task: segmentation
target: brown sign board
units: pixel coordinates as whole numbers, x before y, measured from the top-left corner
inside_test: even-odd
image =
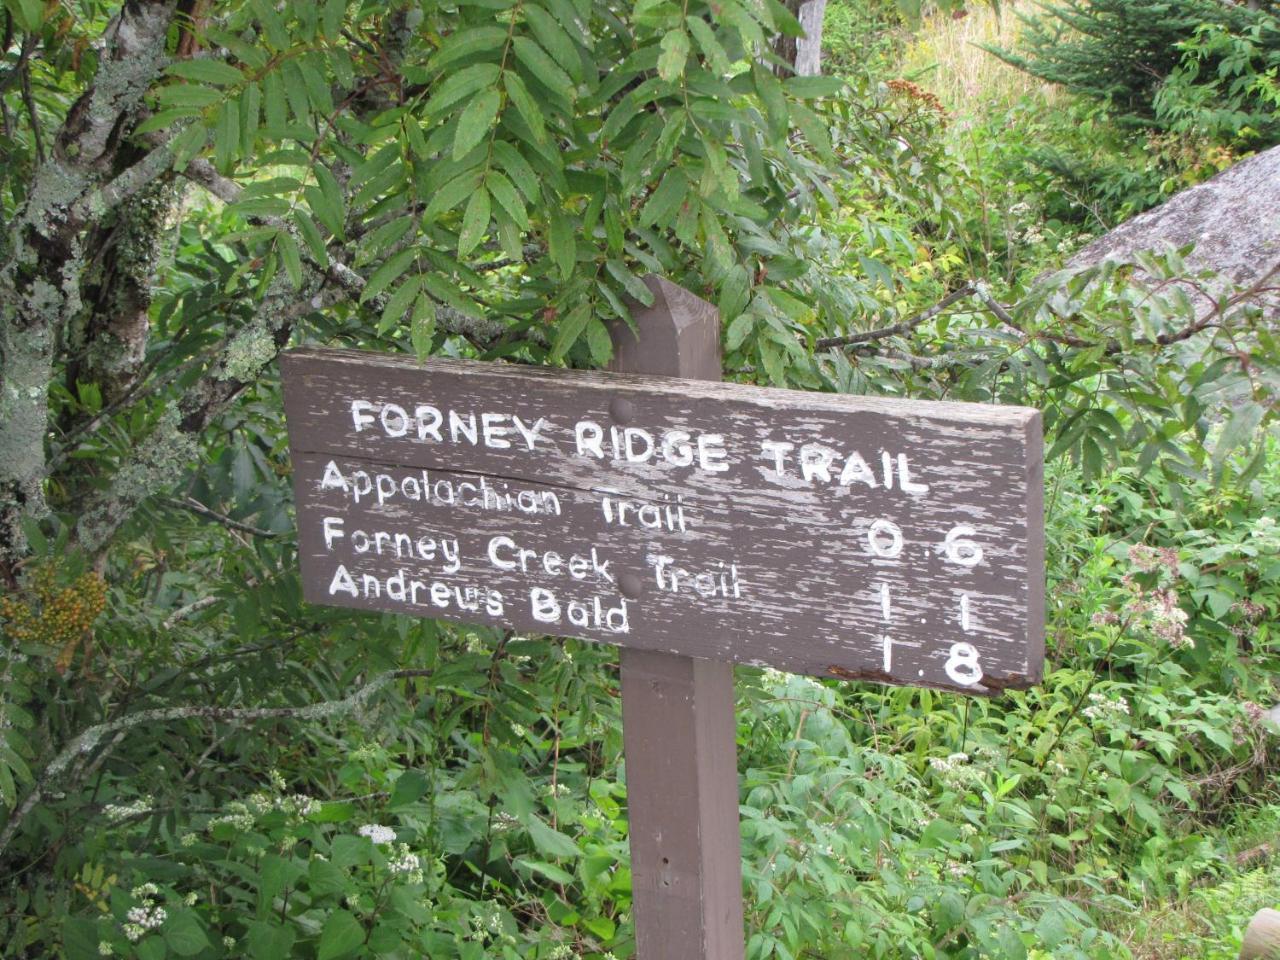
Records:
[[[1042,441],[1039,412],[1018,407],[857,397],[648,376],[326,350],[297,349],[282,356],[305,599],[316,603],[457,620],[818,675],[986,693],[1037,682],[1043,659]]]

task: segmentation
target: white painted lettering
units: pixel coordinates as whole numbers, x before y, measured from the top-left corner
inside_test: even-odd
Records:
[[[329,589],[329,595],[333,596],[339,592],[349,593],[351,597],[358,597],[359,593],[351,576],[344,565],[339,564],[335,571]]]
[[[789,442],[766,440],[761,445],[763,454],[773,457],[775,474],[780,477],[785,475],[786,471],[785,462],[790,451],[794,450],[794,444]]]
[[[490,413],[481,413],[481,424],[485,445],[497,449],[505,449],[511,446],[510,441],[504,438],[511,432],[511,428],[501,423],[509,418],[505,415]]]
[[[394,437],[404,436],[408,431],[410,422],[406,409],[396,404],[388,403],[383,406],[380,415],[380,421],[383,429],[387,436]]]
[[[531,426],[526,425],[518,416],[512,416],[513,424],[524,440],[529,451],[533,451],[536,445],[539,433],[547,424],[545,419],[540,418]]]
[[[723,436],[719,434],[703,434],[698,436],[697,445],[699,467],[708,472],[724,472],[729,469]]]
[[[441,411],[436,406],[420,404],[415,407],[415,418],[417,422],[417,435],[419,440],[425,440],[428,435],[438,442],[444,442],[439,429],[443,419]]]
[[[353,400],[351,403],[351,410],[354,427],[356,432],[361,432],[366,424],[372,424],[375,418],[370,414],[363,412],[364,411],[372,410],[374,406],[371,402],[364,400]]]
[[[575,426],[575,433],[576,451],[578,456],[584,456],[591,454],[598,458],[603,459],[605,455],[602,448],[603,430],[599,424],[589,420],[587,421],[579,421]]]

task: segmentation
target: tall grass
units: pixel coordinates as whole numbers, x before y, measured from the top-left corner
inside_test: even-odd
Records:
[[[1020,9],[1025,11],[1032,7],[1031,3],[1005,0],[997,11],[988,5],[971,4],[964,15],[957,18],[945,13],[935,13],[925,19],[906,49],[901,68],[904,75],[935,93],[950,112],[970,116],[987,108],[1008,106],[1024,95],[1035,95],[1049,102],[1057,97],[1057,88],[1015,69],[981,48],[979,44],[1011,48],[1015,45],[1021,23],[1015,13]]]

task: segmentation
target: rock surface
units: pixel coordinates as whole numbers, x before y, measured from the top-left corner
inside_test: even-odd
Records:
[[[1242,161],[1206,182],[1184,190],[1160,206],[1135,217],[1087,245],[1068,261],[1067,268],[1086,267],[1108,259],[1129,260],[1142,251],[1163,251],[1193,243],[1196,247],[1186,259],[1191,271],[1213,270],[1238,287],[1266,286],[1280,287],[1280,180],[1280,145]],[[1256,297],[1272,315],[1280,313],[1280,291],[1260,291]],[[1207,300],[1201,300],[1204,312],[1213,308]]]

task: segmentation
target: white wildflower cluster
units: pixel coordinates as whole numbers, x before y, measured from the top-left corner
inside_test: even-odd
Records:
[[[523,739],[528,736],[528,729],[522,725],[517,723],[512,723],[511,728],[514,735],[518,738]]]
[[[500,935],[502,931],[502,915],[500,907],[495,903],[490,903],[483,910],[472,915],[470,921],[474,936],[483,939]]]
[[[357,833],[361,836],[367,837],[375,844],[392,844],[396,838],[395,830],[387,826],[375,824],[366,824],[358,828]]]
[[[186,832],[180,835],[179,841],[180,847],[189,848],[195,845],[199,842],[199,837],[197,833],[193,832]]]
[[[1158,586],[1148,590],[1136,581],[1132,572],[1122,577],[1122,582],[1134,594],[1124,607],[1130,620],[1143,626],[1174,649],[1194,646],[1194,641],[1186,633],[1187,613],[1181,608],[1177,593],[1169,586]],[[1175,581],[1181,577],[1177,550],[1169,547],[1152,547],[1142,544],[1133,544],[1128,551],[1128,557],[1136,571],[1144,573],[1155,572],[1165,582]]]
[[[944,758],[933,757],[928,761],[931,768],[936,772],[944,775],[952,773],[970,762],[970,758],[968,754],[961,752],[955,752]]]
[[[394,856],[388,860],[388,868],[391,874],[402,876],[406,882],[413,884],[419,884],[423,882],[423,872],[421,860],[419,856],[411,852],[407,844],[399,843],[395,845]]]
[[[1082,712],[1084,716],[1092,720],[1105,720],[1130,715],[1130,703],[1122,696],[1110,697],[1103,693],[1095,691],[1090,693],[1088,698],[1090,705],[1084,708]]]
[[[465,649],[467,653],[476,654],[483,654],[485,650],[484,646],[479,637],[474,634],[468,634],[465,644]]]
[[[946,871],[952,877],[956,879],[962,879],[970,874],[972,869],[970,864],[961,861],[953,860],[948,860],[946,864]]]
[[[287,784],[285,779],[278,769],[273,768],[268,771],[268,779],[271,785],[277,792],[282,793],[285,791]]]
[[[211,832],[215,827],[225,824],[229,825],[240,831],[245,832],[252,830],[256,825],[256,816],[250,810],[248,805],[241,801],[232,801],[223,806],[224,813],[211,819],[208,824],[208,828]]]
[[[363,744],[349,754],[350,761],[356,763],[366,763],[378,761],[378,750],[376,746],[372,744]]]
[[[139,902],[128,910],[122,929],[125,936],[131,943],[136,943],[148,932],[159,928],[167,918],[167,913],[163,907],[158,905],[155,898],[159,896],[159,888],[153,883],[146,883],[134,888],[131,892],[131,897]]]
[[[235,938],[229,935],[224,936],[222,941],[225,948],[230,949],[234,948],[237,942]]]
[[[560,943],[555,946],[548,955],[549,960],[570,960],[575,956],[575,952],[569,944],[565,943]]]
[[[789,675],[772,667],[766,667],[762,673],[762,680],[765,686],[773,687],[785,685],[788,679]]]
[[[519,825],[519,819],[509,813],[502,811],[497,814],[492,823],[491,829],[493,833],[504,833],[516,829]]]
[[[561,783],[549,784],[547,790],[549,796],[552,798],[564,797],[570,795],[571,791],[567,784]]]
[[[100,941],[98,948],[98,955],[106,957],[114,955],[114,949],[112,944],[108,941]]]
[[[151,794],[138,798],[127,804],[106,804],[103,809],[103,813],[110,822],[119,823],[136,816],[140,816],[152,812],[154,800]]]

